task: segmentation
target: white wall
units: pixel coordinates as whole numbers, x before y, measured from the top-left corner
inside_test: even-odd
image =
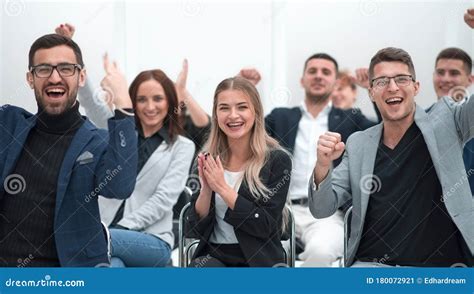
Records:
[[[473,33],[463,21],[463,16],[466,9],[474,4],[468,1],[383,1],[363,0],[350,2],[318,1],[316,5],[313,1],[297,1],[287,5],[287,14],[286,21],[287,29],[288,59],[287,63],[288,73],[288,86],[295,95],[290,104],[297,104],[302,100],[303,92],[299,84],[299,78],[302,72],[304,60],[313,53],[320,52],[326,52],[335,57],[342,69],[347,68],[353,70],[359,67],[368,67],[371,58],[379,49],[390,46],[402,48],[410,54],[414,62],[418,80],[421,84],[421,89],[416,101],[424,107],[431,105],[436,99],[432,84],[432,76],[436,55],[444,48],[450,46],[461,47],[474,58]],[[368,113],[372,112],[372,106],[364,90],[360,89],[357,104],[364,112]]]
[[[210,112],[212,105],[213,93],[218,83],[225,78],[236,75],[242,66],[252,65],[261,69],[263,75],[268,76],[270,69],[270,19],[264,17],[270,13],[270,2],[233,2],[229,3],[194,1],[157,2],[140,3],[128,2],[126,6],[127,48],[127,71],[130,75],[130,81],[142,70],[154,68],[161,68],[168,74],[171,79],[175,79],[180,69],[184,57],[188,58],[190,67],[188,83],[191,92],[204,108]]]
[[[425,107],[436,101],[431,80],[435,57],[440,50],[448,46],[458,46],[474,56],[474,33],[461,21],[465,9],[474,6],[474,1],[376,1],[372,0],[350,1],[213,1],[197,0],[129,2],[48,2],[13,0],[2,0],[0,15],[0,104],[8,103],[22,106],[31,111],[36,110],[33,93],[26,85],[25,76],[29,46],[39,36],[52,32],[56,25],[63,22],[72,22],[77,28],[75,39],[82,48],[87,69],[94,87],[97,87],[103,74],[101,56],[106,50],[117,60],[126,73],[129,81],[141,70],[161,67],[173,80],[177,75],[183,58],[187,57],[190,63],[189,88],[205,109],[210,113],[213,92],[218,82],[237,73],[242,66],[255,66],[262,72],[263,80],[259,88],[263,96],[266,112],[277,106],[299,104],[304,94],[299,84],[304,60],[315,52],[327,52],[338,60],[341,68],[367,67],[372,55],[381,47],[394,46],[404,48],[412,55],[422,88],[417,101]],[[360,91],[358,106],[370,115],[372,110],[364,92]]]
[[[29,47],[39,37],[45,34],[52,33],[58,24],[68,22],[75,24],[78,28],[75,38],[81,47],[86,67],[92,79],[98,81],[103,75],[101,56],[104,50],[113,48],[122,42],[125,34],[114,30],[117,22],[121,22],[117,8],[119,4],[111,2],[95,3],[91,1],[83,2],[50,2],[7,0],[2,0],[3,7],[0,12],[1,22],[0,32],[1,42],[0,68],[1,76],[0,105],[5,103],[22,106],[31,111],[36,111],[36,104],[33,91],[27,86],[26,79]]]

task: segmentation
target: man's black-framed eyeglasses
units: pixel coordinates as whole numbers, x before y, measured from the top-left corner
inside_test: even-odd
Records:
[[[60,63],[62,64],[55,65],[55,66],[48,64],[42,64],[30,67],[30,71],[38,78],[49,78],[52,74],[55,68],[56,69],[60,76],[63,77],[69,77],[74,75],[76,71],[76,68],[80,70],[82,70],[82,66],[78,64]]]
[[[393,79],[398,86],[408,86],[411,82],[415,82],[415,80],[412,75],[398,75],[390,77],[384,76],[372,79],[371,82],[373,88],[382,89],[383,89],[389,85],[391,79]]]

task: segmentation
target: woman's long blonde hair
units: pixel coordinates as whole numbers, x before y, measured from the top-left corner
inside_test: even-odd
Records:
[[[252,83],[245,79],[240,77],[234,77],[223,80],[217,87],[214,96],[212,116],[212,124],[209,137],[203,149],[215,156],[219,155],[225,167],[229,158],[229,148],[227,138],[224,132],[219,128],[216,114],[218,101],[218,95],[222,92],[228,90],[235,90],[240,91],[249,97],[250,102],[252,106],[251,109],[254,113],[255,119],[254,125],[252,126],[250,138],[250,146],[251,154],[246,164],[243,178],[244,178],[252,195],[258,200],[268,201],[272,195],[271,191],[262,183],[259,175],[261,170],[268,160],[271,151],[276,149],[286,151],[280,146],[278,142],[267,134],[265,127],[263,108],[258,91]],[[288,220],[288,211],[284,207],[282,221],[283,225],[282,230],[285,231]]]

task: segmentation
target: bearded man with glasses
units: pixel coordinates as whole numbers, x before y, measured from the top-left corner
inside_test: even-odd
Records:
[[[27,266],[38,267],[71,266],[90,267],[109,262],[106,234],[101,225],[97,198],[99,194],[106,197],[124,199],[131,195],[135,184],[137,161],[135,126],[131,103],[124,76],[114,67],[108,68],[102,84],[114,93],[116,110],[115,117],[109,120],[109,131],[99,130],[86,118],[79,114],[79,104],[76,99],[79,87],[84,86],[86,75],[81,51],[78,45],[71,39],[51,33],[37,39],[30,48],[27,82],[34,91],[38,108],[37,114],[32,114],[19,107],[4,105],[0,115],[0,266],[14,267],[25,264],[20,262],[28,258]]]
[[[27,73],[27,77],[29,84],[33,83],[33,87],[37,101],[44,109],[47,112],[51,114],[59,114],[72,107],[76,100],[78,89],[78,87],[71,87],[71,83],[79,84],[83,84],[82,80],[84,77],[83,65],[67,63],[62,63],[54,66],[50,64],[43,63],[35,66],[30,66],[30,72]],[[68,51],[66,47],[59,49]],[[46,84],[44,88],[41,88],[42,84]],[[40,91],[44,89],[44,93]]]

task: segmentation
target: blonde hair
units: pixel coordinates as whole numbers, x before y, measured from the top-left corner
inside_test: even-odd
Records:
[[[229,158],[229,148],[225,133],[218,126],[216,110],[217,110],[218,96],[221,92],[228,90],[235,90],[240,91],[249,97],[250,102],[252,106],[250,110],[254,112],[255,120],[254,125],[252,126],[250,138],[250,146],[251,154],[246,164],[243,178],[244,178],[253,197],[257,200],[268,201],[273,194],[262,182],[259,175],[261,170],[268,160],[271,151],[276,150],[281,150],[287,153],[279,144],[278,142],[267,134],[265,127],[263,108],[258,91],[251,82],[241,77],[233,77],[223,80],[217,87],[214,96],[212,116],[212,124],[209,137],[203,149],[210,153],[214,156],[219,155],[224,165],[226,164]],[[282,221],[282,231],[286,231],[286,226],[288,222],[288,211],[284,207]]]

